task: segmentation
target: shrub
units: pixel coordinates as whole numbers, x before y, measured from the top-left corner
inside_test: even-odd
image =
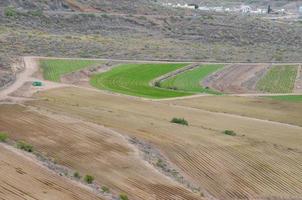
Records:
[[[73,176],[78,179],[82,178],[81,177],[79,173],[80,172],[74,172]]]
[[[128,195],[122,194],[120,194],[119,197],[120,200],[128,200],[130,199],[126,196]]]
[[[4,11],[5,16],[9,17],[13,17],[17,15],[17,13],[14,7],[6,7]]]
[[[173,118],[171,121],[171,123],[175,123],[188,126],[188,121],[183,118]]]
[[[161,85],[159,81],[156,81],[154,85],[157,87],[161,87]]]
[[[84,178],[84,181],[89,184],[92,184],[94,180],[94,177],[90,175],[86,175]]]
[[[104,186],[102,186],[101,189],[103,193],[108,193],[110,190],[108,187]]]
[[[236,136],[236,133],[234,131],[230,130],[226,130],[225,129],[224,134],[232,136]]]
[[[8,137],[6,133],[4,133],[0,132],[0,142],[6,142],[6,141]]]
[[[28,152],[33,152],[33,146],[29,144],[25,143],[27,142],[22,141],[18,141],[17,144],[17,148]]]

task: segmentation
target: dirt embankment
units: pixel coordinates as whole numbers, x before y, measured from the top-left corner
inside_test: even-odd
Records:
[[[244,65],[234,64],[218,72],[211,75],[204,80],[203,85],[217,90],[226,93],[257,93],[256,87],[257,83],[266,73],[269,69],[271,65],[265,64],[248,64]]]

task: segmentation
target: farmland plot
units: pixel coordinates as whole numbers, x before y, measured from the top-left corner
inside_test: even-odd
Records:
[[[180,90],[197,93],[211,93],[215,94],[218,93],[214,91],[203,87],[201,83],[205,77],[206,77],[212,73],[222,68],[224,66],[222,65],[212,65],[208,64],[210,65],[203,65],[199,67],[179,74],[160,83],[160,87],[171,89]]]
[[[39,200],[52,199],[77,200],[81,199],[90,200],[99,200],[103,199],[94,195],[89,191],[80,187],[77,185],[73,185],[72,182],[66,180],[58,175],[56,175],[42,167],[38,164],[34,163],[31,159],[25,158],[22,154],[13,152],[13,151],[7,149],[0,144],[0,193],[1,199],[10,200],[33,200],[31,199]]]
[[[78,70],[81,69],[93,66],[102,63],[101,61],[87,60],[77,60],[57,59],[44,59],[42,60],[41,60],[40,64],[43,70],[43,75],[46,80],[54,81],[56,82],[60,82],[60,80],[61,76]]]
[[[190,95],[192,93],[178,91],[174,91],[162,89],[150,86],[150,82],[158,77],[180,68],[186,66],[186,64],[124,64],[107,72],[101,74],[93,75],[91,81],[91,85],[95,87],[100,89],[104,89],[124,94],[144,97],[151,98],[164,98],[184,96]]]
[[[79,172],[81,176],[91,174],[95,179],[96,183],[101,186],[105,185],[112,191],[118,193],[125,193],[130,199],[137,200],[146,199],[155,200],[174,200],[176,195],[180,200],[193,200],[202,199],[199,195],[192,192],[162,175],[143,161],[138,154],[137,150],[132,146],[120,135],[101,126],[84,122],[80,120],[52,114],[48,116],[41,110],[42,115],[22,107],[9,105],[5,106],[1,105],[0,108],[1,113],[0,118],[1,129],[9,133],[11,139],[16,140],[24,140],[33,145],[35,150],[45,155],[59,164],[70,168]],[[103,110],[103,115],[111,112]],[[73,109],[77,108],[76,103]]]
[[[65,88],[41,93],[37,96],[49,99],[42,101],[28,102],[29,105],[70,116],[77,116],[89,121],[102,124],[141,139],[152,143],[158,148],[190,178],[193,182],[198,184],[216,198],[223,199],[255,199],[284,198],[291,199],[300,198],[302,194],[302,157],[301,152],[302,128],[268,121],[246,118],[219,113],[215,113],[183,106],[180,107],[165,103],[146,101],[119,96],[120,97],[104,94],[99,94],[74,88]],[[174,116],[184,118],[189,122],[189,126],[183,126],[169,123]],[[230,136],[223,134],[223,130],[234,130],[238,136]],[[73,105],[78,103],[79,105],[76,109]]]
[[[268,71],[268,72],[257,84],[257,88],[259,91],[271,93],[289,93],[293,92],[295,82],[297,74],[298,66],[282,66],[276,65]]]
[[[266,72],[270,67],[270,66],[262,64],[261,65],[257,64],[235,64],[237,65],[232,65],[224,68],[224,69],[217,72],[209,76],[203,81],[203,85],[217,90],[224,93],[257,93],[256,85],[258,81]]]

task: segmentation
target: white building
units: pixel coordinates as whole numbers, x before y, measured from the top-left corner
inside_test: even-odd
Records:
[[[240,9],[242,13],[250,13],[251,9],[251,7],[249,6],[243,5],[243,7],[242,5]]]

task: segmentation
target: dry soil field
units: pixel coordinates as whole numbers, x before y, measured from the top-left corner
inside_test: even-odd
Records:
[[[165,103],[144,101],[126,97],[120,97],[73,88],[66,88],[40,93],[37,97],[45,100],[28,102],[27,104],[41,110],[46,110],[104,125],[123,133],[150,142],[163,152],[166,157],[178,166],[185,175],[216,198],[223,199],[251,199],[256,198],[260,199],[279,198],[283,197],[288,199],[300,198],[302,185],[301,152],[302,127],[285,124],[221,113],[211,112],[184,106],[178,106]],[[175,117],[183,117],[189,121],[189,127],[172,124],[168,121]],[[227,129],[233,130],[238,134],[234,137],[225,135],[221,132]]]

